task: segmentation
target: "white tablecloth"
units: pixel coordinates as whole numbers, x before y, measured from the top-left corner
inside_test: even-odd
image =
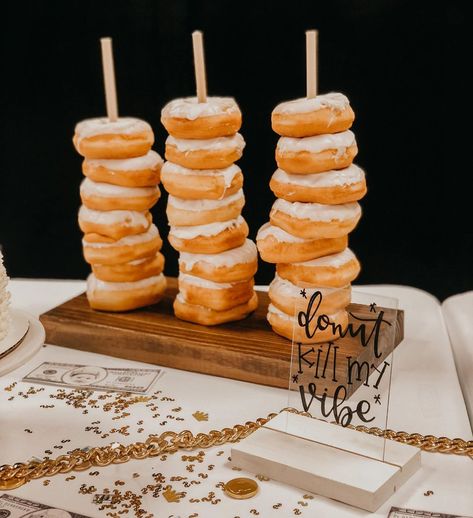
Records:
[[[0,464],[48,455],[55,456],[73,447],[93,446],[117,441],[125,443],[144,439],[147,434],[188,428],[195,432],[231,425],[276,411],[287,405],[287,391],[203,375],[168,369],[152,390],[161,390],[152,402],[131,404],[127,410],[130,415],[123,417],[123,409],[105,411],[99,402],[96,409],[89,401],[100,393],[89,396],[83,408],[69,396],[58,400],[58,389],[53,387],[27,394],[31,385],[19,382],[24,375],[43,361],[60,361],[111,366],[130,366],[143,364],[48,345],[20,369],[0,379]],[[109,509],[101,510],[92,501],[93,494],[102,492],[104,488],[117,489],[123,495],[127,489],[140,497],[140,506],[156,517],[285,517],[298,515],[342,518],[368,516],[366,512],[315,495],[311,500],[303,491],[271,481],[259,481],[260,493],[250,500],[238,501],[226,498],[218,484],[245,473],[232,470],[227,461],[230,445],[209,449],[200,457],[188,460],[180,452],[164,460],[154,459],[88,470],[82,473],[55,476],[45,485],[43,480],[34,481],[10,493],[92,516],[105,516]],[[406,313],[405,341],[397,348],[389,424],[391,428],[469,439],[472,434],[438,300],[424,292],[412,288],[392,286],[356,287],[366,292],[397,297]],[[392,505],[473,516],[473,462],[469,458],[423,453],[423,468],[372,516],[385,517]],[[37,315],[81,292],[84,282],[15,280],[11,282],[13,305]],[[176,493],[186,492],[175,502],[168,502],[161,493],[169,484]],[[208,413],[208,421],[198,421],[191,416],[197,411]],[[80,494],[81,484],[90,489],[92,494]],[[156,483],[163,480],[163,488],[156,490]],[[9,390],[3,390],[15,382],[19,383]],[[147,484],[154,484],[153,490],[146,490]],[[433,491],[433,495],[425,496],[426,491]],[[124,509],[119,504],[115,512]],[[133,516],[132,507],[127,515]]]
[[[443,310],[452,344],[454,344],[454,357],[463,393],[471,423],[473,424],[473,291],[449,297],[443,304]]]

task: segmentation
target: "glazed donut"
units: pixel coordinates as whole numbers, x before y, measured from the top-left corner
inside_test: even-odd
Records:
[[[82,205],[79,211],[78,218],[79,226],[84,233],[97,233],[111,238],[117,240],[128,235],[139,234],[144,232],[148,229],[152,222],[152,217],[149,211],[141,212],[124,210],[102,211],[94,210]]]
[[[200,104],[196,97],[187,97],[173,100],[164,106],[161,113],[161,121],[170,135],[176,138],[183,139],[210,139],[232,135],[240,130],[242,119],[241,113],[237,104],[233,98],[225,97],[208,97],[206,102]]]
[[[129,117],[123,117],[113,122],[105,117],[100,118],[88,119],[78,123],[75,128],[75,134],[73,138],[74,145],[78,153],[87,158],[96,159],[119,159],[136,157],[146,155],[154,142],[154,134],[149,124],[142,120]]]
[[[166,191],[173,196],[189,200],[209,199],[218,200],[235,193],[241,189],[243,184],[243,176],[240,168],[234,164],[222,169],[204,169],[198,170],[194,169],[190,169],[168,161],[164,165],[162,169],[162,181]]]
[[[108,237],[93,233],[85,235],[83,239],[83,251],[85,260],[90,264],[111,265],[115,265],[153,256],[161,249],[162,241],[157,228],[153,223],[147,231],[141,234],[126,236],[118,240],[114,240]]]
[[[149,209],[156,203],[160,196],[160,191],[158,186],[148,187],[126,187],[103,183],[95,182],[86,177],[82,182],[80,188],[80,194],[82,202],[87,208],[103,211],[122,210],[145,211]]]
[[[277,143],[276,152],[276,160],[278,167],[289,173],[301,174],[325,172],[334,169],[341,169],[349,166],[352,162],[358,151],[354,134],[349,130],[340,133],[320,135],[302,138],[281,137]]]
[[[312,296],[317,291],[321,293],[322,297],[318,312],[322,312],[326,314],[336,313],[341,310],[346,308],[351,302],[351,286],[347,285],[339,288],[324,288],[302,283],[296,285],[287,280],[283,279],[276,274],[270,285],[268,294],[272,304],[281,311],[289,315],[295,316],[297,311],[306,310],[308,302]],[[301,293],[305,293],[307,300],[301,296]]]
[[[87,297],[90,305],[93,309],[118,312],[122,311],[126,311],[156,303],[160,301],[166,289],[167,281],[163,274],[157,275],[133,282],[107,282],[99,280],[91,273],[87,280]]]
[[[304,137],[316,135],[341,132],[350,128],[354,120],[354,113],[350,106],[348,98],[344,95],[340,93],[327,93],[329,94],[318,95],[314,98],[303,98],[281,103],[273,110],[271,119],[273,130],[281,136],[294,137]]]
[[[325,205],[313,203],[289,202],[283,199],[277,199],[273,205],[270,214],[270,224],[281,228],[292,235],[307,239],[337,238],[346,235],[354,229],[361,216],[361,206],[356,202],[338,205]]]
[[[308,202],[326,204],[342,204],[360,200],[367,192],[365,177],[363,170],[353,163],[346,168],[338,170],[333,170],[321,173],[307,174],[291,174],[286,172],[281,169],[277,169],[273,175],[270,182],[270,187],[276,197],[284,199],[291,202]]]
[[[186,252],[182,252],[179,257],[179,268],[180,272],[216,282],[223,283],[231,283],[245,280],[255,275],[258,265],[257,250],[255,245],[251,240],[246,239],[243,245],[217,254],[194,254]]]
[[[190,304],[201,305],[217,311],[223,311],[242,304],[248,301],[251,297],[253,293],[254,280],[252,278],[233,283],[219,283],[187,274],[180,273],[178,279],[179,290],[184,300]]]
[[[267,223],[259,229],[256,239],[258,250],[263,260],[270,263],[288,263],[306,261],[334,253],[340,252],[346,248],[348,243],[348,239],[346,235],[337,238],[315,239],[305,239],[291,235],[282,229]]]
[[[241,134],[237,133],[231,136],[208,139],[178,139],[170,135],[167,139],[165,145],[165,155],[166,159],[187,168],[196,169],[222,169],[227,167],[241,158],[243,150],[245,146],[245,142]]]
[[[327,287],[342,287],[347,285],[353,281],[358,275],[360,271],[360,264],[355,255],[349,248],[347,248],[339,253],[322,257],[309,261],[294,263],[279,263],[276,267],[277,274],[282,278],[287,280],[296,285],[307,284],[314,286]]]
[[[185,226],[204,225],[216,222],[221,222],[231,220],[237,218],[240,214],[245,202],[245,199],[242,188],[239,191],[224,198],[219,200],[200,199],[196,200],[188,200],[169,195],[166,212],[170,226]]]
[[[240,320],[245,318],[258,307],[258,300],[256,292],[253,292],[251,298],[246,302],[240,305],[224,311],[216,311],[201,305],[190,304],[184,300],[183,296],[179,293],[176,298],[173,305],[176,318],[202,325],[210,326]]]
[[[248,225],[242,216],[229,221],[213,223],[205,225],[195,226],[171,227],[168,237],[170,243],[173,248],[181,252],[205,254],[217,254],[240,246],[244,243],[249,231]]]
[[[274,332],[292,341],[304,344],[328,342],[337,340],[340,336],[340,331],[344,332],[348,325],[348,315],[346,311],[342,310],[334,314],[326,315],[320,325],[325,329],[318,329],[312,338],[308,338],[305,332],[305,328],[300,326],[294,316],[285,313],[281,311],[272,304],[269,304],[268,309],[267,318]],[[311,328],[312,332],[316,325],[317,317],[314,317],[314,324]]]
[[[152,150],[143,156],[133,158],[121,159],[84,159],[82,166],[83,174],[95,182],[107,183],[127,187],[149,187],[156,186],[160,180],[160,172],[163,162],[159,154]]]
[[[159,275],[163,272],[164,264],[164,256],[159,252],[154,256],[114,265],[92,264],[92,270],[96,278],[99,280],[110,282],[133,282],[150,277]]]

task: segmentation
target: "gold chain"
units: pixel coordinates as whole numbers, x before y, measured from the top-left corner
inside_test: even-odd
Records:
[[[82,450],[75,450],[67,455],[62,455],[54,459],[40,461],[32,460],[28,462],[0,466],[0,490],[14,489],[34,479],[53,476],[58,473],[67,473],[71,471],[81,471],[86,470],[93,466],[103,467],[112,464],[118,464],[137,459],[144,459],[183,450],[203,449],[227,443],[233,443],[245,438],[272,419],[278,414],[272,413],[265,418],[261,418],[228,428],[195,434],[188,430],[178,432],[165,432],[159,435],[150,435],[145,442],[137,442],[127,445],[116,443],[107,446],[90,448],[86,451]],[[458,438],[452,439],[430,435],[425,436],[418,433],[409,433],[401,431],[385,430],[375,427],[370,428],[361,425],[349,427],[358,431],[418,447],[425,451],[467,456],[473,459],[473,441],[468,441]],[[280,411],[288,411],[312,417],[309,413],[300,412],[291,408],[287,408]]]

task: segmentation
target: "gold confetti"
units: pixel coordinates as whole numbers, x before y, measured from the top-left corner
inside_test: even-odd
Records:
[[[192,416],[198,421],[208,421],[208,413],[200,411],[197,411],[192,414]]]
[[[140,475],[139,473],[133,473],[133,478],[137,478],[141,476]]]
[[[76,477],[72,475],[73,476],[69,476],[65,478],[67,479],[64,480],[69,481],[74,480]]]
[[[50,484],[50,480],[48,479],[43,481],[43,486],[48,486]]]
[[[294,508],[293,511],[294,515],[297,515],[298,516],[302,514],[302,513],[298,508]]]
[[[304,494],[303,497],[305,499],[310,499],[310,500],[314,499],[314,496],[309,494]]]
[[[273,509],[278,509],[282,507],[282,503],[278,503],[273,505]]]
[[[12,384],[4,388],[4,390],[9,392],[13,390],[12,389],[17,385],[17,382],[13,382]]]
[[[434,494],[435,493],[431,490],[427,490],[429,491],[424,492],[424,496],[430,496]]]
[[[181,498],[182,498],[187,494],[183,492],[177,492],[170,487],[172,486],[168,486],[166,490],[162,493],[164,497],[168,502],[173,503],[179,503]]]
[[[269,477],[265,476],[261,474],[257,474],[259,475],[256,475],[256,478],[261,481],[268,481],[270,480]]]
[[[303,501],[298,501],[298,504],[304,507],[307,507],[308,505],[308,503]]]

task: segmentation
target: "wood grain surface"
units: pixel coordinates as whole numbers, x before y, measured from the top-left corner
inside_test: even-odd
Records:
[[[259,292],[259,307],[251,316],[241,321],[213,327],[202,326],[179,320],[173,314],[172,303],[177,292],[177,279],[168,278],[168,290],[163,300],[157,305],[125,313],[113,313],[94,311],[89,306],[84,293],[45,313],[40,318],[46,330],[46,343],[164,366],[283,388],[288,387],[292,348],[291,342],[273,333],[266,319],[266,310],[269,300],[266,293]],[[346,337],[336,341],[343,353],[337,357],[342,361],[342,356],[349,356],[378,365],[390,351],[387,347],[381,358],[374,359],[371,347],[362,347],[358,339]],[[394,342],[397,346],[403,339],[403,312],[399,310]],[[369,314],[369,307],[353,303],[348,309],[356,314],[363,315]],[[337,363],[341,378],[346,365],[341,361]],[[389,340],[389,336],[382,335],[380,341]],[[354,391],[360,383],[355,383],[352,387]]]

